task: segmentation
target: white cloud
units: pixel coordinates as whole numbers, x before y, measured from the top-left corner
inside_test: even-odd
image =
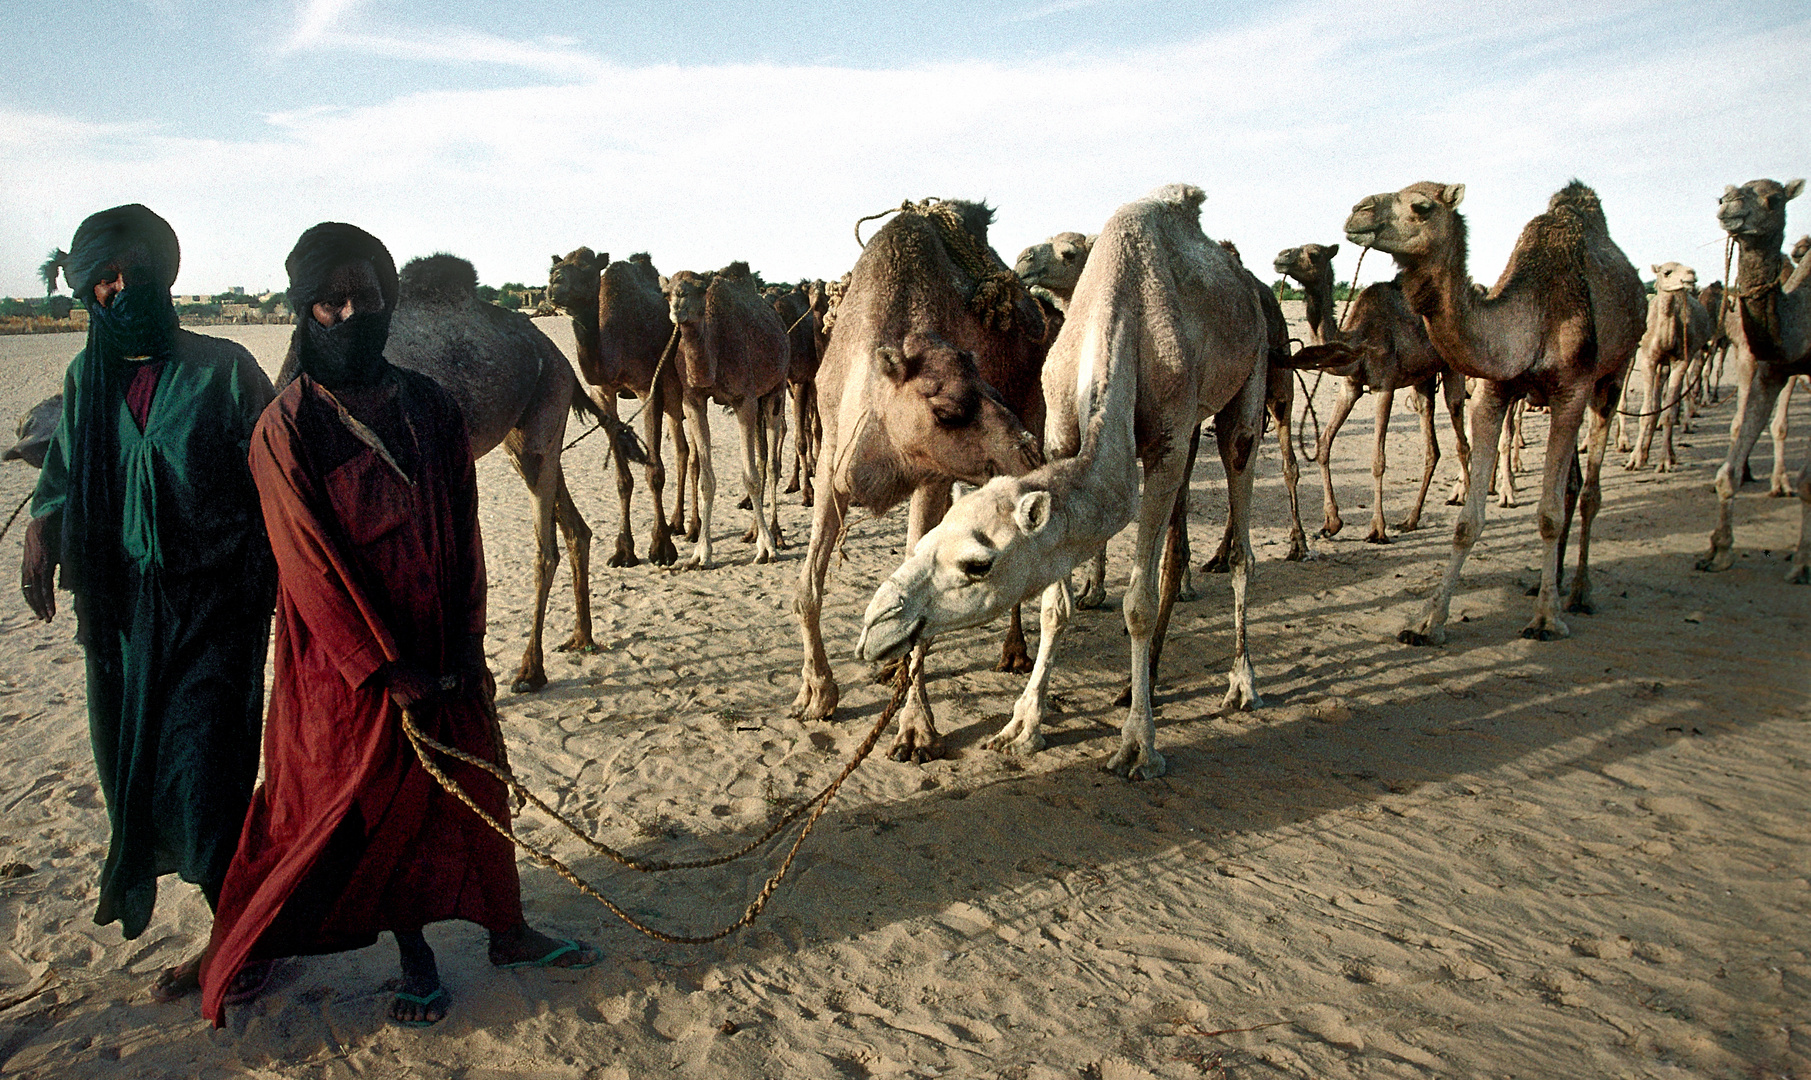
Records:
[[[1233,238],[1262,277],[1275,250],[1306,241],[1337,242],[1348,207],[1362,196],[1426,178],[1468,183],[1474,274],[1493,281],[1522,223],[1575,173],[1600,189],[1614,233],[1638,267],[1667,259],[1708,264],[1716,257],[1715,197],[1725,183],[1808,172],[1811,107],[1791,93],[1811,41],[1802,26],[1737,43],[1730,62],[1709,63],[1684,41],[1533,68],[1502,69],[1464,52],[1398,57],[1340,20],[1332,3],[1247,29],[1119,56],[1072,55],[1022,64],[950,63],[881,70],[759,65],[621,67],[582,54],[566,41],[513,42],[449,30],[380,34],[346,30],[347,2],[309,7],[319,29],[309,48],[379,50],[420,58],[484,51],[487,61],[564,75],[564,85],[416,93],[360,108],[301,107],[270,116],[264,135],[242,140],[193,139],[159,127],[76,125],[45,115],[0,112],[0,293],[31,293],[35,263],[90,211],[136,198],[170,217],[185,242],[184,286],[195,290],[280,284],[282,258],[300,230],[321,219],[355,220],[385,239],[400,258],[445,249],[473,258],[484,281],[538,280],[549,254],[585,244],[620,256],[649,249],[663,270],[713,267],[743,257],[774,279],[840,274],[858,254],[850,230],[855,218],[926,195],[990,199],[1000,210],[993,240],[1009,262],[1019,247],[1066,228],[1092,231],[1120,204],[1166,182],[1188,179],[1209,191],[1203,219],[1211,235]],[[1366,261],[1366,281],[1390,275],[1382,257]],[[1497,32],[1492,50],[1521,41],[1508,27]]]

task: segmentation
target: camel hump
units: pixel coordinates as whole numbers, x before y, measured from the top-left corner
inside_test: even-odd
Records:
[[[1189,213],[1198,223],[1200,207],[1205,202],[1206,194],[1203,190],[1193,185],[1184,183],[1174,183],[1159,188],[1150,195],[1151,200],[1163,203],[1180,212]]]
[[[729,264],[716,272],[716,276],[731,282],[748,282],[752,288],[752,271],[746,261],[738,260]]]
[[[1575,178],[1549,199],[1549,211],[1556,211],[1565,208],[1572,210],[1589,226],[1601,233],[1608,234],[1607,220],[1604,215],[1600,199],[1596,192],[1581,181]]]
[[[476,296],[477,277],[472,262],[445,252],[413,259],[404,265],[400,273],[400,303],[453,304],[474,301]]]

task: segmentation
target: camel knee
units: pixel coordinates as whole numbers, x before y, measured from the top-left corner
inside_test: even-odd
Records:
[[[1558,516],[1543,509],[1538,516],[1538,524],[1539,534],[1544,542],[1555,542],[1561,534],[1561,523]]]

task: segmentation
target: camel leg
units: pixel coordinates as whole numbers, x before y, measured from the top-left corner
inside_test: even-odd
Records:
[[[1682,402],[1683,415],[1681,424],[1682,434],[1690,434],[1692,423],[1706,403],[1703,393],[1703,372],[1708,359],[1705,351],[1701,349],[1691,354],[1686,365],[1684,385],[1689,388],[1683,395]]]
[[[1013,607],[1008,632],[1003,642],[1001,659],[994,669],[998,672],[1028,674],[1033,668],[1033,663],[1027,649],[1023,631],[1022,616],[1022,603]]]
[[[1089,561],[1085,582],[1080,592],[1074,596],[1073,603],[1077,609],[1093,609],[1101,606],[1105,598],[1104,579],[1105,575],[1106,555],[1104,544]]]
[[[769,463],[766,474],[767,511],[769,515],[769,529],[776,551],[786,548],[779,520],[780,477],[783,472],[786,429],[787,387],[783,384],[775,392],[768,407],[771,425],[768,435],[770,444]]]
[[[789,384],[790,404],[795,434],[794,451],[790,459],[790,474],[784,493],[790,494],[800,490],[802,477],[804,473],[807,447],[807,432],[804,413],[805,407],[803,384]]]
[[[1450,602],[1466,558],[1482,529],[1491,478],[1496,472],[1502,434],[1511,400],[1500,384],[1479,380],[1470,415],[1472,452],[1469,484],[1464,505],[1455,524],[1452,553],[1440,583],[1417,624],[1400,632],[1397,640],[1408,645],[1443,645],[1446,639],[1445,625],[1450,611]]]
[[[1737,407],[1736,426],[1725,461],[1716,474],[1715,486],[1718,498],[1717,521],[1711,533],[1711,550],[1695,564],[1698,571],[1725,572],[1733,566],[1733,541],[1732,512],[1739,468],[1743,468],[1763,429],[1787,380],[1774,365],[1756,363],[1744,345],[1738,345]]]
[[[648,462],[645,468],[645,477],[653,504],[653,525],[647,548],[648,561],[658,566],[669,566],[678,560],[665,508],[665,470],[661,446],[666,415],[659,398],[657,387],[642,401],[644,438],[648,448]],[[683,440],[683,419],[674,423],[676,445]]]
[[[888,751],[889,758],[893,761],[922,763],[944,756],[946,750],[936,726],[925,685],[924,661],[928,654],[930,642],[921,640],[910,655],[911,673],[911,690],[898,715],[899,731]],[[950,488],[943,484],[929,484],[915,489],[911,498],[907,550],[915,548],[919,539],[940,521],[950,505]]]
[[[698,472],[698,484],[695,501],[699,524],[694,552],[686,568],[707,568],[713,563],[713,553],[710,535],[716,485],[708,411],[708,399],[688,393],[685,403],[686,422],[692,439],[694,452],[694,466]]]
[[[1464,407],[1466,394],[1464,377],[1448,369],[1440,377],[1444,396],[1455,435],[1456,452],[1460,465],[1460,476],[1447,500],[1447,505],[1462,505],[1469,489],[1471,445],[1466,430]]]
[[[746,398],[735,408],[741,445],[743,480],[748,496],[756,534],[756,551],[754,562],[759,565],[771,562],[777,558],[773,535],[769,530],[765,509],[769,454],[765,434],[770,406],[770,398]]]
[[[1302,561],[1308,556],[1308,547],[1301,521],[1297,489],[1300,472],[1292,431],[1293,391],[1293,371],[1278,369],[1269,373],[1278,391],[1270,404],[1270,412],[1276,424],[1286,495],[1290,510],[1291,522],[1290,548],[1285,556],[1286,561]],[[1186,531],[1186,505],[1182,527]],[[1191,444],[1198,443],[1198,432]],[[1191,449],[1190,461],[1192,467],[1193,453]],[[1185,499],[1187,484],[1186,478],[1184,485]]]
[[[821,417],[818,410],[815,381],[807,381],[800,391],[805,403],[801,432],[801,440],[807,448],[807,456],[802,494],[802,506],[812,507],[815,499],[814,481],[817,461],[822,449],[823,433]]]
[[[1550,425],[1537,518],[1543,549],[1541,584],[1534,617],[1521,633],[1523,637],[1544,642],[1571,636],[1569,629],[1559,614],[1558,594],[1563,542],[1567,523],[1563,503],[1569,501],[1567,490],[1571,472],[1577,469],[1578,433],[1584,411],[1591,402],[1587,392],[1575,390],[1568,398],[1556,395],[1549,399]]]
[[[1373,512],[1370,530],[1365,538],[1366,542],[1376,544],[1387,544],[1392,542],[1387,532],[1383,510],[1384,490],[1383,481],[1387,466],[1387,452],[1386,448],[1389,420],[1393,406],[1394,388],[1387,386],[1378,389],[1375,408],[1376,412],[1372,465],[1373,489]]]
[[[1638,364],[1644,388],[1636,442],[1624,466],[1628,470],[1643,468],[1648,464],[1659,411],[1662,379],[1657,358],[1643,348],[1638,355]]]
[[[635,551],[631,522],[631,509],[633,494],[633,480],[630,462],[612,447],[611,457],[616,477],[616,487],[619,499],[619,527],[614,551],[607,561],[609,567],[633,567],[640,563]],[[616,396],[613,392],[602,395],[605,402],[604,411],[614,420],[619,418]]]
[[[1249,535],[1255,462],[1253,453],[1262,427],[1256,426],[1241,429],[1238,416],[1231,410],[1223,410],[1216,424],[1217,444],[1227,479],[1229,500],[1228,536],[1230,540],[1231,582],[1233,589],[1233,659],[1221,705],[1223,711],[1256,709],[1264,705],[1255,688],[1255,673],[1250,659],[1246,629],[1249,585],[1253,561]]]
[[[1178,491],[1166,534],[1159,567],[1158,608],[1149,661],[1149,679],[1153,688],[1157,682],[1163,649],[1174,604],[1181,596],[1182,584],[1189,562],[1186,524],[1189,486],[1200,442],[1200,430],[1198,425],[1192,435],[1182,484]],[[1131,704],[1131,688],[1129,679],[1115,703],[1120,708]]]
[[[987,748],[1027,756],[1044,748],[1045,742],[1040,730],[1045,712],[1045,703],[1053,654],[1057,642],[1073,614],[1073,603],[1067,577],[1047,586],[1042,595],[1040,618],[1040,647],[1029,679],[1014,707],[1012,718],[997,735],[986,743]]]
[[[1500,436],[1497,456],[1500,466],[1492,491],[1499,495],[1498,505],[1503,508],[1513,508],[1519,505],[1514,477],[1519,469],[1519,456],[1513,443],[1519,438],[1519,425],[1526,406],[1524,401],[1518,399],[1510,404]]]
[[[1364,391],[1362,382],[1355,378],[1348,378],[1341,384],[1339,396],[1318,441],[1316,456],[1323,482],[1324,521],[1320,534],[1324,538],[1334,537],[1343,527],[1331,476],[1330,457],[1335,437]]]
[[[1674,471],[1678,465],[1675,444],[1675,431],[1685,405],[1687,364],[1675,362],[1669,365],[1663,416],[1659,418],[1663,425],[1663,446],[1660,460],[1655,470],[1662,473]]]
[[[538,691],[547,684],[543,656],[543,640],[546,606],[560,558],[555,521],[556,493],[561,482],[558,457],[526,451],[521,431],[515,429],[505,437],[505,449],[529,488],[533,508],[537,554],[535,567],[536,597],[529,639],[512,684],[512,691],[518,693]]]
[[[1797,476],[1797,493],[1801,502],[1801,534],[1791,560],[1791,568],[1785,579],[1790,584],[1811,585],[1811,444],[1807,444],[1806,462]]]
[[[668,520],[668,536],[686,535],[688,487],[695,468],[693,451],[684,418],[682,391],[674,389],[669,403],[663,392],[662,401],[666,424],[671,431],[674,445],[676,474],[675,495],[672,515]],[[687,540],[695,540],[695,536],[687,536]]]
[[[1413,387],[1413,402],[1420,426],[1424,448],[1423,471],[1416,499],[1410,512],[1396,527],[1401,531],[1415,531],[1419,526],[1419,521],[1440,456],[1435,426],[1434,407],[1435,380],[1430,379]]]
[[[1167,764],[1155,748],[1149,664],[1158,605],[1157,572],[1183,470],[1182,455],[1170,455],[1170,460],[1146,463],[1143,491],[1136,519],[1136,535],[1130,581],[1122,607],[1131,650],[1131,684],[1130,707],[1122,729],[1120,745],[1107,762],[1107,769],[1130,779],[1149,779],[1163,774]]]
[[[1586,436],[1586,462],[1578,499],[1579,535],[1577,568],[1565,608],[1568,613],[1596,614],[1589,568],[1591,531],[1602,501],[1600,481],[1602,465],[1607,451],[1610,416],[1613,407],[1610,403],[1617,395],[1612,390],[1593,397]]]
[[[592,534],[591,530],[579,512],[564,479],[563,468],[555,495],[555,517],[572,563],[573,584],[576,615],[574,633],[567,641],[556,647],[557,651],[571,651],[590,654],[600,651],[592,634],[588,571],[589,550]]]
[[[813,522],[806,556],[802,564],[794,608],[799,617],[804,655],[800,689],[790,709],[790,716],[806,720],[825,720],[832,715],[839,701],[839,690],[828,661],[821,630],[821,608],[828,570],[845,520],[850,500],[849,496],[828,473],[832,463],[828,456],[820,456],[818,486],[823,496],[813,508]]]
[[[1629,416],[1628,400],[1635,380],[1631,377],[1624,380],[1621,388],[1616,420],[1617,429],[1616,448],[1619,453],[1629,453],[1633,451],[1634,444],[1629,434]],[[1638,369],[1645,361],[1645,350],[1641,350],[1633,367]],[[1625,466],[1632,469],[1636,466]]]
[[[1773,414],[1770,432],[1773,444],[1774,464],[1770,480],[1769,497],[1787,497],[1794,493],[1786,465],[1786,446],[1789,427],[1789,409],[1793,391],[1799,379],[1790,377],[1783,387]]]

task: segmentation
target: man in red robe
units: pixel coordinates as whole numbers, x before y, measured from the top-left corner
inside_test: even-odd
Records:
[[[486,589],[472,454],[459,408],[431,378],[389,365],[382,355],[398,290],[394,263],[380,241],[354,226],[328,222],[306,231],[289,257],[290,301],[299,318],[289,358],[299,373],[261,416],[248,455],[279,571],[273,683],[265,736],[265,779],[255,796],[223,888],[203,980],[203,1014],[220,1025],[231,974],[249,961],[363,948],[389,929],[401,952],[403,985],[391,1007],[391,1019],[416,1026],[438,1022],[450,1001],[421,930],[427,923],[464,918],[490,930],[490,958],[499,966],[588,966],[598,959],[595,948],[534,932],[524,921],[513,846],[423,770],[401,726],[406,708],[431,738],[491,761],[502,757],[484,649]],[[510,814],[503,784],[475,767],[446,760],[444,770],[489,816],[506,823]]]

